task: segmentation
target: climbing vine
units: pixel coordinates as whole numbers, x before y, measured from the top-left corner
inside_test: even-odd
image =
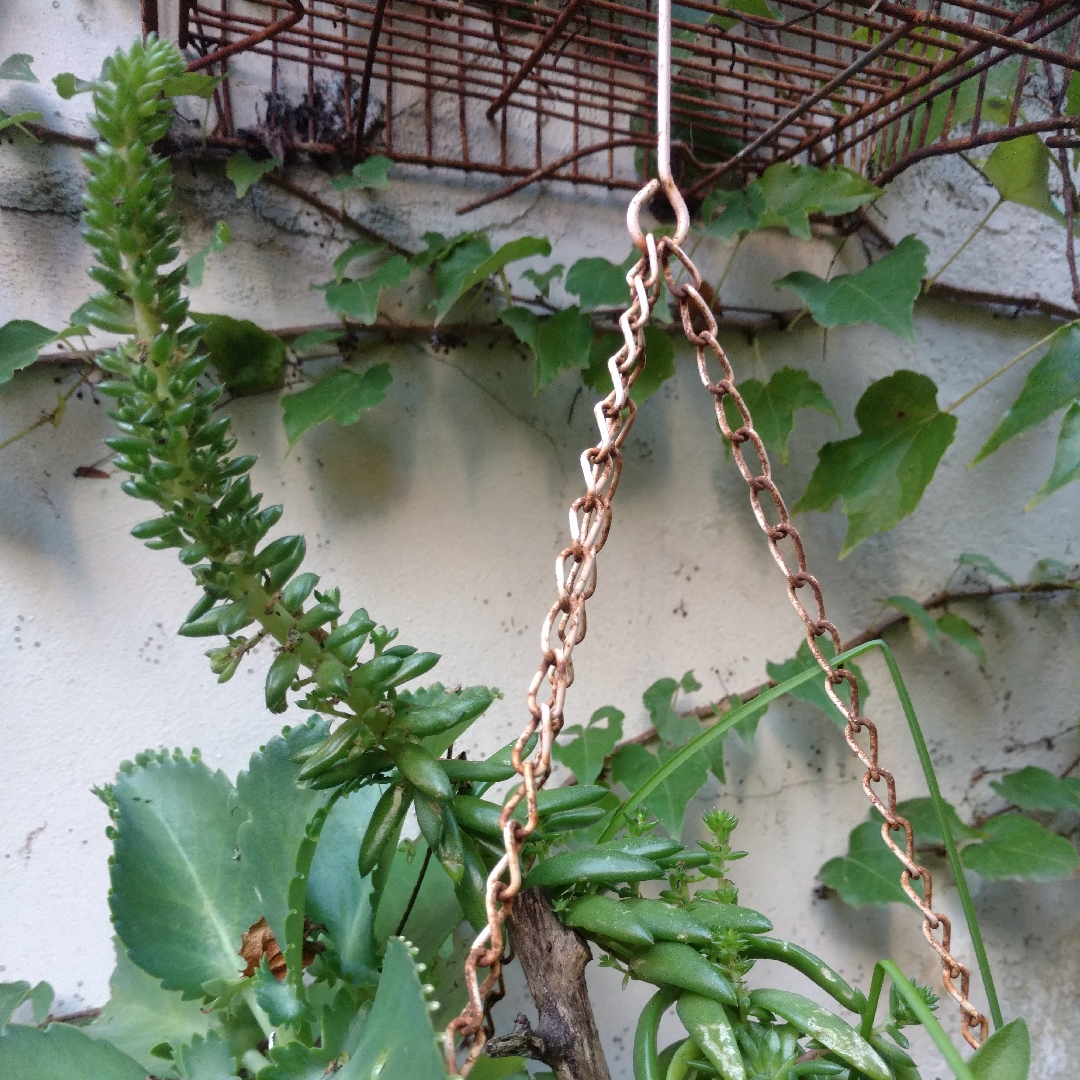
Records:
[[[110,1004],[87,1026],[45,1024],[53,996],[46,984],[0,986],[0,1062],[11,1075],[48,1056],[61,1075],[298,1078],[324,1075],[446,1077],[434,1032],[464,1004],[458,974],[472,935],[485,921],[485,878],[501,856],[502,824],[493,786],[515,777],[511,744],[481,762],[453,756],[453,746],[500,693],[492,687],[415,686],[440,657],[405,644],[361,607],[347,615],[341,591],[305,568],[306,542],[299,534],[266,539],[285,513],[251,489],[252,456],[237,454],[229,418],[214,412],[223,395],[275,391],[304,356],[351,349],[356,328],[377,326],[386,294],[425,274],[434,332],[484,305],[534,355],[537,392],[574,369],[590,389],[606,393],[613,309],[624,305],[629,265],[596,258],[523,270],[534,295],[516,294],[507,268],[553,254],[547,239],[525,235],[494,248],[485,233],[427,234],[416,252],[367,236],[340,251],[319,288],[336,325],[307,330],[286,341],[248,321],[190,312],[186,292],[231,240],[228,223],[183,263],[169,160],[154,149],[169,135],[177,96],[209,97],[214,79],[186,73],[178,51],[153,37],[109,58],[98,80],[58,76],[60,94],[92,93],[97,144],[88,156],[84,225],[98,291],[59,332],[19,319],[0,327],[0,382],[33,364],[44,346],[78,339],[96,392],[113,402],[112,465],[128,474],[122,489],[155,509],[132,533],[154,550],[176,550],[199,594],[178,633],[211,641],[209,668],[224,683],[257,643],[274,644],[263,699],[274,714],[294,703],[312,716],[261,746],[235,782],[207,767],[197,752],[145,751],[98,791],[112,819],[111,910],[119,944]],[[556,918],[596,945],[604,964],[658,988],[637,1025],[633,1067],[639,1079],[828,1077],[910,1080],[918,1076],[902,1028],[925,1025],[958,1080],[1026,1078],[1030,1050],[1022,1019],[1003,1026],[965,1063],[934,1016],[935,997],[884,960],[864,993],[803,947],[771,937],[767,918],[739,904],[731,869],[736,818],[719,808],[704,815],[710,839],[689,850],[681,841],[687,805],[712,775],[726,782],[722,737],[695,743],[705,728],[726,723],[748,742],[771,699],[788,691],[837,718],[807,649],[767,667],[768,684],[687,716],[678,698],[701,689],[692,674],[657,681],[643,693],[656,739],[622,743],[622,713],[612,705],[565,734],[553,752],[579,782],[537,796],[541,825],[524,848],[525,888],[545,889]],[[1006,369],[1038,354],[1023,389],[971,464],[1063,412],[1054,470],[1031,501],[1043,500],[1080,475],[1080,324],[1069,321],[943,409],[929,377],[902,369],[870,385],[854,410],[859,434],[825,444],[797,510],[826,510],[839,501],[849,525],[841,556],[913,512],[955,436],[957,407]],[[1080,808],[1080,781],[1026,765],[993,782],[1005,807],[967,825],[939,797],[901,805],[925,845],[962,843],[961,864],[987,877],[1050,880],[1072,873],[1078,861],[1064,815]],[[739,192],[715,192],[702,207],[696,239],[731,239],[771,227],[808,240],[812,216],[856,217],[880,192],[851,171],[779,164]],[[798,271],[779,278],[823,329],[869,322],[912,341],[914,303],[929,283],[926,245],[911,235],[859,272],[824,278]],[[339,366],[309,387],[281,398],[289,445],[326,420],[352,425],[383,400],[394,377],[388,365]],[[763,421],[761,439],[783,457],[800,409],[840,418],[807,371],[785,368],[738,388]],[[854,830],[848,854],[824,864],[820,879],[853,905],[903,900],[877,820]],[[1025,204],[1072,226],[1049,192],[1050,151],[1034,135],[998,146],[979,167],[1004,200]],[[959,647],[988,662],[974,625],[939,601],[892,595],[882,601],[941,647]],[[490,1046],[473,1077],[521,1075],[525,1050],[569,1077],[567,1062],[544,1029]],[[834,999],[832,1011],[791,990],[749,989],[744,978],[757,959],[784,962]],[[633,386],[638,406],[675,373],[674,346],[661,328],[643,331],[650,364]],[[372,157],[332,182],[340,197],[389,184],[390,161]],[[240,199],[282,166],[241,152],[224,165]],[[1028,591],[1075,590],[1071,569],[1043,562]],[[665,1050],[657,1045],[660,1017],[673,1004],[687,1035]],[[19,53],[0,64],[0,79],[34,80],[30,57]],[[40,114],[0,116],[0,124],[34,138]],[[961,564],[1015,584],[984,556],[966,554]],[[121,336],[115,348],[90,350],[92,329]],[[554,281],[578,302],[561,307],[550,300]],[[420,836],[401,840],[411,810]],[[37,1023],[6,1023],[20,1007]],[[710,300],[721,311],[722,278]]]

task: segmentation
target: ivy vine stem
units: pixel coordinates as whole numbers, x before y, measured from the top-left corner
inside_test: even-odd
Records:
[[[944,413],[951,413],[977,393],[1039,348],[1049,343],[1060,330],[1080,324],[1080,320],[1074,320],[1063,327],[1059,327],[1030,346],[1011,359],[998,369],[985,378],[944,409]]]
[[[1004,197],[1000,196],[998,200],[959,247],[933,275],[924,282],[922,291],[924,295],[937,281],[948,268],[965,250],[986,225],[992,217],[1005,201]]]

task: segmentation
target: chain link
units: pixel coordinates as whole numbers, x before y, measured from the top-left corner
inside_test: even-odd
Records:
[[[804,546],[772,477],[769,459],[746,404],[736,387],[733,368],[716,338],[717,325],[709,304],[701,297],[701,276],[692,261],[672,239],[662,239],[657,246],[667,288],[678,304],[685,337],[696,349],[697,368],[703,385],[713,397],[720,429],[730,445],[736,465],[748,486],[753,513],[766,538],[773,559],[787,580],[789,600],[806,628],[808,646],[826,677],[825,689],[831,701],[846,719],[845,740],[865,768],[862,784],[867,797],[883,817],[882,836],[903,867],[900,884],[923,915],[923,934],[941,960],[943,986],[959,1007],[961,1034],[976,1049],[988,1034],[988,1019],[969,1001],[970,971],[951,954],[951,924],[948,917],[932,908],[932,880],[930,872],[916,860],[912,825],[898,812],[894,776],[879,764],[877,726],[861,713],[858,683],[854,673],[840,665],[834,666],[819,645],[818,638],[828,633],[836,655],[841,651],[841,638],[836,625],[827,619],[821,585],[808,570]],[[737,428],[730,425],[723,399],[730,398],[742,422]],[[786,538],[793,548],[797,569],[793,570],[779,547]],[[713,383],[708,369],[708,353],[721,365],[722,377]],[[813,595],[815,614],[807,610],[798,593],[808,586]],[[684,268],[690,280],[677,285],[672,272],[673,260]],[[771,523],[761,500],[766,493],[775,509],[777,522]],[[753,448],[759,472],[746,460],[743,448],[748,442]],[[850,705],[839,696],[837,688],[846,680],[850,690]],[[870,748],[864,749],[856,737],[865,730]],[[923,882],[923,896],[914,888],[913,881]],[[874,786],[885,784],[884,801]],[[902,847],[891,834],[903,832]]]
[[[902,865],[901,885],[923,915],[923,933],[941,960],[943,986],[960,1007],[962,1036],[974,1048],[988,1035],[988,1019],[969,1001],[970,971],[951,954],[951,922],[945,914],[933,910],[931,873],[916,860],[912,825],[898,812],[894,777],[878,763],[878,728],[861,713],[858,683],[852,671],[830,662],[817,640],[828,633],[835,653],[842,651],[839,630],[827,617],[821,585],[808,569],[803,543],[771,474],[769,458],[744,400],[736,388],[733,368],[716,338],[717,323],[708,303],[701,297],[701,274],[680,245],[688,229],[684,203],[671,182],[662,185],[680,217],[675,236],[659,239],[641,232],[639,210],[662,186],[654,179],[631,202],[627,217],[630,234],[643,256],[627,275],[633,301],[618,321],[625,341],[607,363],[614,388],[594,409],[601,440],[580,456],[587,491],[570,506],[571,543],[556,558],[557,595],[541,630],[542,661],[527,693],[529,719],[512,752],[512,764],[523,781],[503,805],[500,820],[505,853],[488,875],[485,895],[487,923],[475,940],[464,965],[469,1002],[444,1031],[444,1049],[448,1072],[467,1078],[491,1030],[490,1007],[501,994],[505,923],[522,883],[521,848],[538,825],[536,795],[551,773],[551,746],[563,726],[566,690],[573,684],[572,650],[587,635],[585,604],[596,588],[596,556],[606,542],[611,524],[611,504],[622,470],[621,448],[637,413],[628,391],[645,366],[643,331],[664,284],[678,305],[684,333],[695,349],[701,382],[714,399],[718,423],[750,492],[751,506],[775,562],[787,579],[789,600],[806,627],[809,648],[826,677],[825,692],[846,719],[845,740],[865,768],[862,786],[872,804],[883,815],[882,836]],[[731,398],[742,422],[737,428],[729,424],[723,399]],[[707,366],[710,351],[722,370],[722,377],[713,383]],[[797,569],[793,570],[779,547],[785,539],[793,547]],[[676,285],[672,271],[673,260],[684,268],[689,280]],[[510,816],[523,799],[529,814],[522,824]],[[761,501],[764,493],[770,498],[778,520],[772,524]],[[526,745],[538,731],[538,745],[532,759],[523,759]],[[809,586],[815,613],[808,611],[798,593]],[[758,472],[747,462],[743,447],[749,442],[756,456]],[[456,1060],[458,1037],[469,1051],[459,1067]],[[836,692],[842,682],[849,683],[850,705]],[[551,686],[547,702],[537,701],[544,682]],[[865,750],[856,737],[865,730],[870,748]],[[892,838],[894,832],[904,832],[903,847]],[[874,786],[885,782],[884,801]],[[923,896],[914,887],[915,880],[923,883]],[[481,983],[478,968],[488,969]]]
[[[485,1030],[492,992],[501,984],[504,941],[503,925],[522,886],[521,847],[538,825],[536,794],[551,774],[551,746],[563,726],[565,694],[574,679],[572,649],[587,636],[586,602],[596,589],[596,556],[606,543],[612,520],[611,503],[622,471],[622,446],[636,417],[636,408],[628,392],[644,367],[644,328],[663,285],[655,238],[651,234],[638,245],[645,253],[626,276],[633,302],[619,319],[624,344],[607,362],[614,389],[593,408],[601,440],[580,456],[587,493],[574,501],[568,514],[572,541],[556,558],[557,597],[541,629],[542,660],[527,693],[529,720],[511,752],[512,765],[523,781],[507,800],[499,816],[505,853],[488,875],[485,894],[487,923],[475,940],[464,965],[469,1000],[461,1014],[448,1025],[443,1040],[448,1071],[466,1077],[481,1052],[489,1032]],[[627,213],[632,237],[642,204],[654,195],[659,185],[654,180],[635,196]],[[469,1051],[460,1068],[456,1062],[456,1041],[459,1035]],[[525,823],[516,822],[511,815],[523,799],[529,811]],[[522,760],[528,742],[538,732],[538,744],[533,758]],[[545,681],[551,688],[546,702],[537,698]],[[481,966],[489,971],[481,984],[478,972]]]

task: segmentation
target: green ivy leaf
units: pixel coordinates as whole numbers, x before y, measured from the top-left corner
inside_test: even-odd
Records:
[[[352,262],[358,259],[386,251],[386,244],[380,241],[358,240],[347,246],[345,250],[333,262],[337,284],[342,283],[345,271]]]
[[[92,81],[83,80],[69,71],[56,75],[52,80],[58,94],[63,100],[69,100],[78,94],[91,92],[96,84]]]
[[[675,353],[674,346],[669,335],[659,327],[648,325],[644,330],[646,361],[644,370],[630,389],[630,397],[638,407],[656,392],[663,382],[675,375],[674,357]],[[608,333],[594,336],[590,346],[589,361],[582,373],[582,379],[586,386],[605,396],[611,391],[612,385],[608,362],[609,358],[622,346],[623,340],[621,335]]]
[[[195,96],[207,101],[211,100],[215,91],[222,80],[222,76],[214,76],[196,72],[184,72],[183,74],[169,77],[165,79],[162,85],[162,91],[165,97],[171,98],[187,96]]]
[[[1073,71],[1067,88],[1065,114],[1069,116],[1080,116],[1080,72]]]
[[[281,160],[275,157],[256,161],[244,150],[231,155],[226,164],[226,175],[234,184],[237,198],[242,199],[254,184],[266,174],[281,166]]]
[[[702,207],[702,217],[705,224],[702,231],[706,236],[728,242],[738,234],[758,229],[768,210],[768,203],[760,185],[754,182],[741,191],[727,191],[719,188],[709,195]],[[722,212],[716,215],[717,207],[722,207]]]
[[[212,773],[201,761],[165,757],[121,773],[112,788],[117,831],[111,874],[110,906],[117,933],[137,965],[160,980],[165,989],[182,991],[186,997],[201,997],[203,984],[211,980],[234,981],[244,966],[239,950],[243,933],[259,918],[258,898],[234,857],[237,825],[228,808],[233,787],[221,771]]]
[[[897,812],[911,823],[915,834],[915,842],[918,847],[939,846],[944,844],[944,837],[937,815],[933,799],[925,797],[902,801],[897,804]],[[945,802],[946,815],[953,840],[978,839],[981,834],[963,822],[952,805]],[[877,809],[871,809],[870,817],[879,827],[883,819]]]
[[[722,0],[717,6],[730,11],[768,19],[778,20],[782,17],[763,0]],[[730,30],[742,20],[737,17],[730,17],[714,14],[709,16],[708,23],[714,25],[719,25],[726,30]]]
[[[146,1071],[139,1063],[106,1042],[92,1039],[80,1029],[74,1025],[54,1023],[44,1031],[24,1025],[8,1025],[0,1035],[0,1075],[19,1080],[71,1080],[76,1077],[92,1080],[146,1080]]]
[[[34,61],[34,57],[28,54],[16,53],[7,57],[0,65],[0,79],[35,83],[39,81],[32,71],[30,66]]]
[[[354,165],[351,173],[331,179],[331,185],[336,191],[343,192],[348,190],[367,189],[383,190],[389,186],[388,171],[394,165],[392,160],[382,155],[375,155]]]
[[[439,324],[463,295],[512,262],[538,255],[550,256],[551,248],[548,239],[529,236],[520,237],[503,245],[493,253],[486,236],[474,234],[453,248],[448,255],[437,262],[435,271],[436,299],[432,302],[436,312],[435,325]]]
[[[48,1015],[55,994],[50,984],[42,981],[33,986],[26,980],[9,983],[0,983],[0,1029],[8,1023],[13,1013],[25,1002],[29,1000],[32,1006],[32,1013],[35,1023],[42,1023]]]
[[[622,725],[625,714],[611,705],[595,710],[586,727],[575,725],[563,728],[561,735],[577,735],[571,743],[555,743],[552,747],[552,756],[568,768],[580,784],[586,785],[593,784],[600,775],[606,758],[612,754],[617,743],[622,737]],[[600,727],[601,720],[606,720],[606,726]]]
[[[694,717],[682,717],[674,707],[675,696],[681,687],[673,678],[663,678],[653,683],[642,695],[642,699],[661,740],[669,747],[681,747],[702,732],[700,722]]]
[[[934,618],[921,603],[909,596],[903,595],[895,595],[886,598],[883,602],[897,609],[919,624],[933,643],[937,644],[937,623]]]
[[[522,272],[522,277],[532,283],[537,289],[539,294],[545,299],[549,297],[550,287],[553,280],[561,278],[565,269],[563,264],[556,264],[541,273],[529,268]]]
[[[303,356],[320,346],[339,341],[343,336],[343,330],[318,329],[305,332],[291,342],[291,349],[299,356]]]
[[[39,111],[30,110],[13,115],[9,115],[0,110],[0,132],[12,126],[17,127],[24,133],[37,141],[36,136],[22,125],[26,123],[38,122],[43,119],[43,114]]]
[[[598,307],[627,307],[632,297],[625,276],[641,257],[635,249],[622,264],[615,264],[601,257],[582,258],[573,264],[567,274],[564,284],[566,291],[579,297],[582,309],[588,311]]]
[[[901,865],[882,839],[880,823],[868,820],[859,825],[850,834],[847,854],[830,860],[819,869],[818,876],[823,884],[835,891],[844,902],[855,908],[866,906],[883,906],[894,901],[914,906],[900,885]]]
[[[824,672],[819,679],[812,679],[791,691],[791,695],[807,702],[822,711],[841,728],[846,725],[846,719],[826,694],[824,684]],[[769,678],[777,682],[783,682],[807,670],[820,668],[810,649],[807,641],[803,639],[795,656],[781,664],[767,663],[766,667]],[[845,666],[855,674],[858,683],[861,702],[865,705],[870,692],[860,668],[849,660]],[[831,658],[835,653],[831,638],[823,635],[817,642],[824,655]],[[846,680],[836,687],[838,695],[846,703],[850,704],[850,688]]]
[[[305,747],[324,741],[330,728],[325,720],[320,719],[288,730],[273,738],[250,758],[248,769],[238,774],[231,804],[233,819],[238,824],[237,839],[241,868],[259,896],[260,909],[283,953],[286,940],[286,920],[290,912],[289,893],[290,883],[297,872],[297,859],[313,815],[327,803],[330,792],[299,786],[297,779],[301,766],[293,760]]]
[[[768,207],[758,227],[782,226],[799,239],[812,239],[808,215],[814,213],[834,216],[849,213],[881,196],[882,190],[854,170],[837,166],[821,169],[807,165],[794,165],[788,162],[780,162],[770,166],[755,183],[759,186]]]
[[[985,650],[972,624],[967,620],[952,613],[946,613],[936,619],[936,624],[939,631],[970,652],[979,660],[980,664],[985,666],[988,662]]]
[[[1043,811],[1057,811],[1065,809],[1080,809],[1080,800],[1072,787],[1047,770],[1033,766],[1027,766],[1016,772],[1007,774],[999,781],[991,782],[990,786],[1002,797],[1024,810]]]
[[[24,369],[35,362],[41,348],[60,338],[58,333],[29,320],[12,320],[0,327],[0,384],[9,381],[15,372]]]
[[[358,280],[348,279],[326,285],[326,303],[331,312],[343,315],[370,326],[375,322],[382,289],[399,287],[405,283],[411,273],[409,262],[403,255],[393,255],[369,276]]]
[[[967,565],[988,575],[994,576],[1010,584],[1015,584],[1014,579],[987,556],[976,553],[962,553],[956,560],[958,565]]]
[[[284,425],[290,448],[312,427],[327,420],[333,420],[344,427],[356,423],[361,412],[375,407],[383,401],[392,379],[388,364],[382,363],[369,368],[362,374],[343,367],[338,368],[309,388],[282,399]]]
[[[323,924],[337,954],[338,964],[343,975],[356,986],[373,985],[376,981],[373,935],[372,881],[370,876],[361,878],[357,869],[359,846],[381,792],[378,787],[369,786],[338,800],[326,819],[308,876],[307,911],[313,922]]]
[[[453,882],[433,857],[402,934],[419,949],[417,962],[430,963],[462,917],[462,911],[455,895]],[[417,882],[428,849],[426,842],[420,838],[414,846],[406,842],[401,844],[395,855],[376,911],[373,931],[376,944],[380,948],[392,939]]]
[[[249,320],[238,320],[226,315],[193,314],[193,320],[204,325],[203,340],[210,362],[228,390],[238,396],[263,392],[280,388],[284,381],[285,346],[280,338],[268,332]]]
[[[1037,426],[1058,410],[1072,405],[1080,395],[1080,325],[1071,324],[1058,330],[1052,337],[1048,351],[1031,370],[1019,395],[971,463],[975,466],[1009,440]]]
[[[989,880],[1055,881],[1070,877],[1080,862],[1077,851],[1069,841],[1021,814],[1009,814],[988,819],[979,830],[985,841],[966,846],[960,854],[964,865]]]
[[[1053,467],[1049,477],[1025,507],[1025,510],[1031,510],[1049,496],[1080,476],[1080,403],[1074,402],[1064,414],[1058,436]]]
[[[1065,583],[1069,581],[1075,569],[1060,561],[1050,558],[1043,558],[1036,561],[1033,567],[1030,579],[1032,583],[1049,582]]]
[[[187,284],[194,288],[202,285],[206,261],[209,255],[222,253],[232,240],[230,227],[223,221],[219,221],[215,226],[210,242],[198,252],[187,260]]]
[[[913,234],[903,239],[884,257],[855,274],[840,275],[827,281],[805,271],[796,271],[774,282],[775,287],[790,287],[799,295],[818,324],[827,328],[871,322],[891,330],[909,342],[914,343],[913,305],[920,292],[926,271],[927,246]]]
[[[1031,1055],[1030,1037],[1024,1018],[1017,1018],[991,1035],[966,1063],[975,1080],[1028,1080]]]
[[[385,959],[377,993],[359,1044],[345,1066],[336,1073],[337,1080],[370,1080],[374,1063],[382,1063],[381,1076],[414,1080],[445,1080],[446,1074],[442,1056],[436,1047],[436,1036],[431,1024],[426,1001],[416,966],[401,939],[394,938],[388,942]]]
[[[150,1073],[161,1067],[161,1059],[150,1052],[153,1048],[166,1041],[176,1046],[189,1041],[196,1035],[205,1035],[209,1029],[210,1017],[202,1011],[198,1001],[184,1000],[179,992],[163,990],[159,981],[133,964],[120,940],[115,940],[116,966],[110,979],[110,997],[98,1017],[82,1030],[93,1038],[105,1040],[137,1061]]]
[[[690,759],[644,800],[644,805],[658,820],[672,838],[677,839],[681,837],[686,807],[708,779],[706,764],[700,756]],[[630,743],[622,747],[612,760],[612,780],[633,791],[642,786],[657,769],[675,753],[678,749],[660,746],[658,757],[639,744]]]
[[[1049,173],[1052,160],[1050,152],[1038,135],[1032,134],[999,143],[982,166],[983,173],[997,189],[1001,198],[1036,210],[1064,224],[1064,216],[1054,203],[1049,188]]]
[[[818,452],[818,461],[806,492],[793,508],[796,513],[808,510],[828,510],[839,497],[849,524],[840,558],[844,558],[857,544],[879,531],[886,531],[914,511],[941,458],[955,436],[956,418],[939,410],[936,399],[937,387],[929,377],[902,369],[870,386],[860,399],[855,414],[861,433],[853,438],[825,444]]]
[[[541,318],[525,307],[510,307],[501,313],[500,320],[511,328],[520,340],[530,348],[536,359],[536,390],[540,391],[552,383],[560,370],[571,368],[584,368],[588,364],[592,342],[591,318],[575,305]]]
[[[737,732],[744,745],[751,748],[754,743],[758,726],[761,720],[767,712],[769,706],[765,704],[750,712],[734,725],[732,731]],[[733,710],[753,700],[753,696],[748,696],[744,699],[737,694],[729,695],[728,702],[729,708]]]
[[[818,383],[810,378],[805,370],[784,367],[774,374],[767,384],[751,378],[738,385],[738,389],[753,417],[755,428],[767,448],[779,453],[783,464],[788,462],[788,450],[787,441],[794,427],[794,413],[800,409],[813,409],[833,418],[840,427],[840,421],[835,409]],[[731,398],[725,396],[725,411],[730,426],[737,428],[742,426],[741,414]]]
[[[233,1080],[236,1076],[236,1063],[227,1045],[216,1032],[210,1031],[205,1036],[195,1035],[190,1042],[177,1048],[174,1059],[178,1071],[183,1080]]]

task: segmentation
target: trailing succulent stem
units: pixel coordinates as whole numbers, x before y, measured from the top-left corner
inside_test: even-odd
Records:
[[[249,480],[254,456],[230,456],[237,445],[228,418],[212,414],[222,388],[206,381],[201,325],[188,323],[188,305],[182,294],[186,268],[164,269],[178,257],[179,220],[172,210],[172,169],[152,148],[169,130],[174,110],[167,94],[169,80],[183,71],[183,60],[172,45],[152,37],[109,59],[94,90],[95,126],[102,140],[84,160],[91,174],[85,200],[84,235],[97,257],[90,276],[105,288],[82,309],[82,316],[102,329],[131,335],[98,362],[113,377],[98,388],[117,402],[113,413],[120,435],[108,440],[117,464],[132,475],[121,485],[128,494],[155,504],[162,515],[138,524],[132,533],[155,549],[175,548],[203,592],[178,632],[189,637],[225,636],[228,642],[209,651],[212,670],[225,682],[233,675],[246,652],[265,638],[276,643],[277,653],[266,678],[265,699],[272,713],[287,709],[289,689],[307,688],[301,705],[342,721],[338,729],[310,753],[300,777],[326,789],[372,782],[397,768],[401,777],[392,814],[377,814],[376,835],[364,848],[374,864],[384,851],[395,849],[404,812],[415,799],[424,799],[432,845],[455,882],[477,885],[445,806],[454,792],[436,757],[494,698],[483,686],[448,695],[440,685],[416,695],[395,688],[433,668],[439,657],[408,646],[390,646],[397,632],[375,624],[362,607],[343,620],[338,588],[318,591],[316,574],[298,572],[306,552],[303,536],[284,536],[259,546],[283,513],[280,506],[263,507]],[[482,896],[469,895],[466,911],[482,911]],[[357,659],[369,642],[371,655]]]

